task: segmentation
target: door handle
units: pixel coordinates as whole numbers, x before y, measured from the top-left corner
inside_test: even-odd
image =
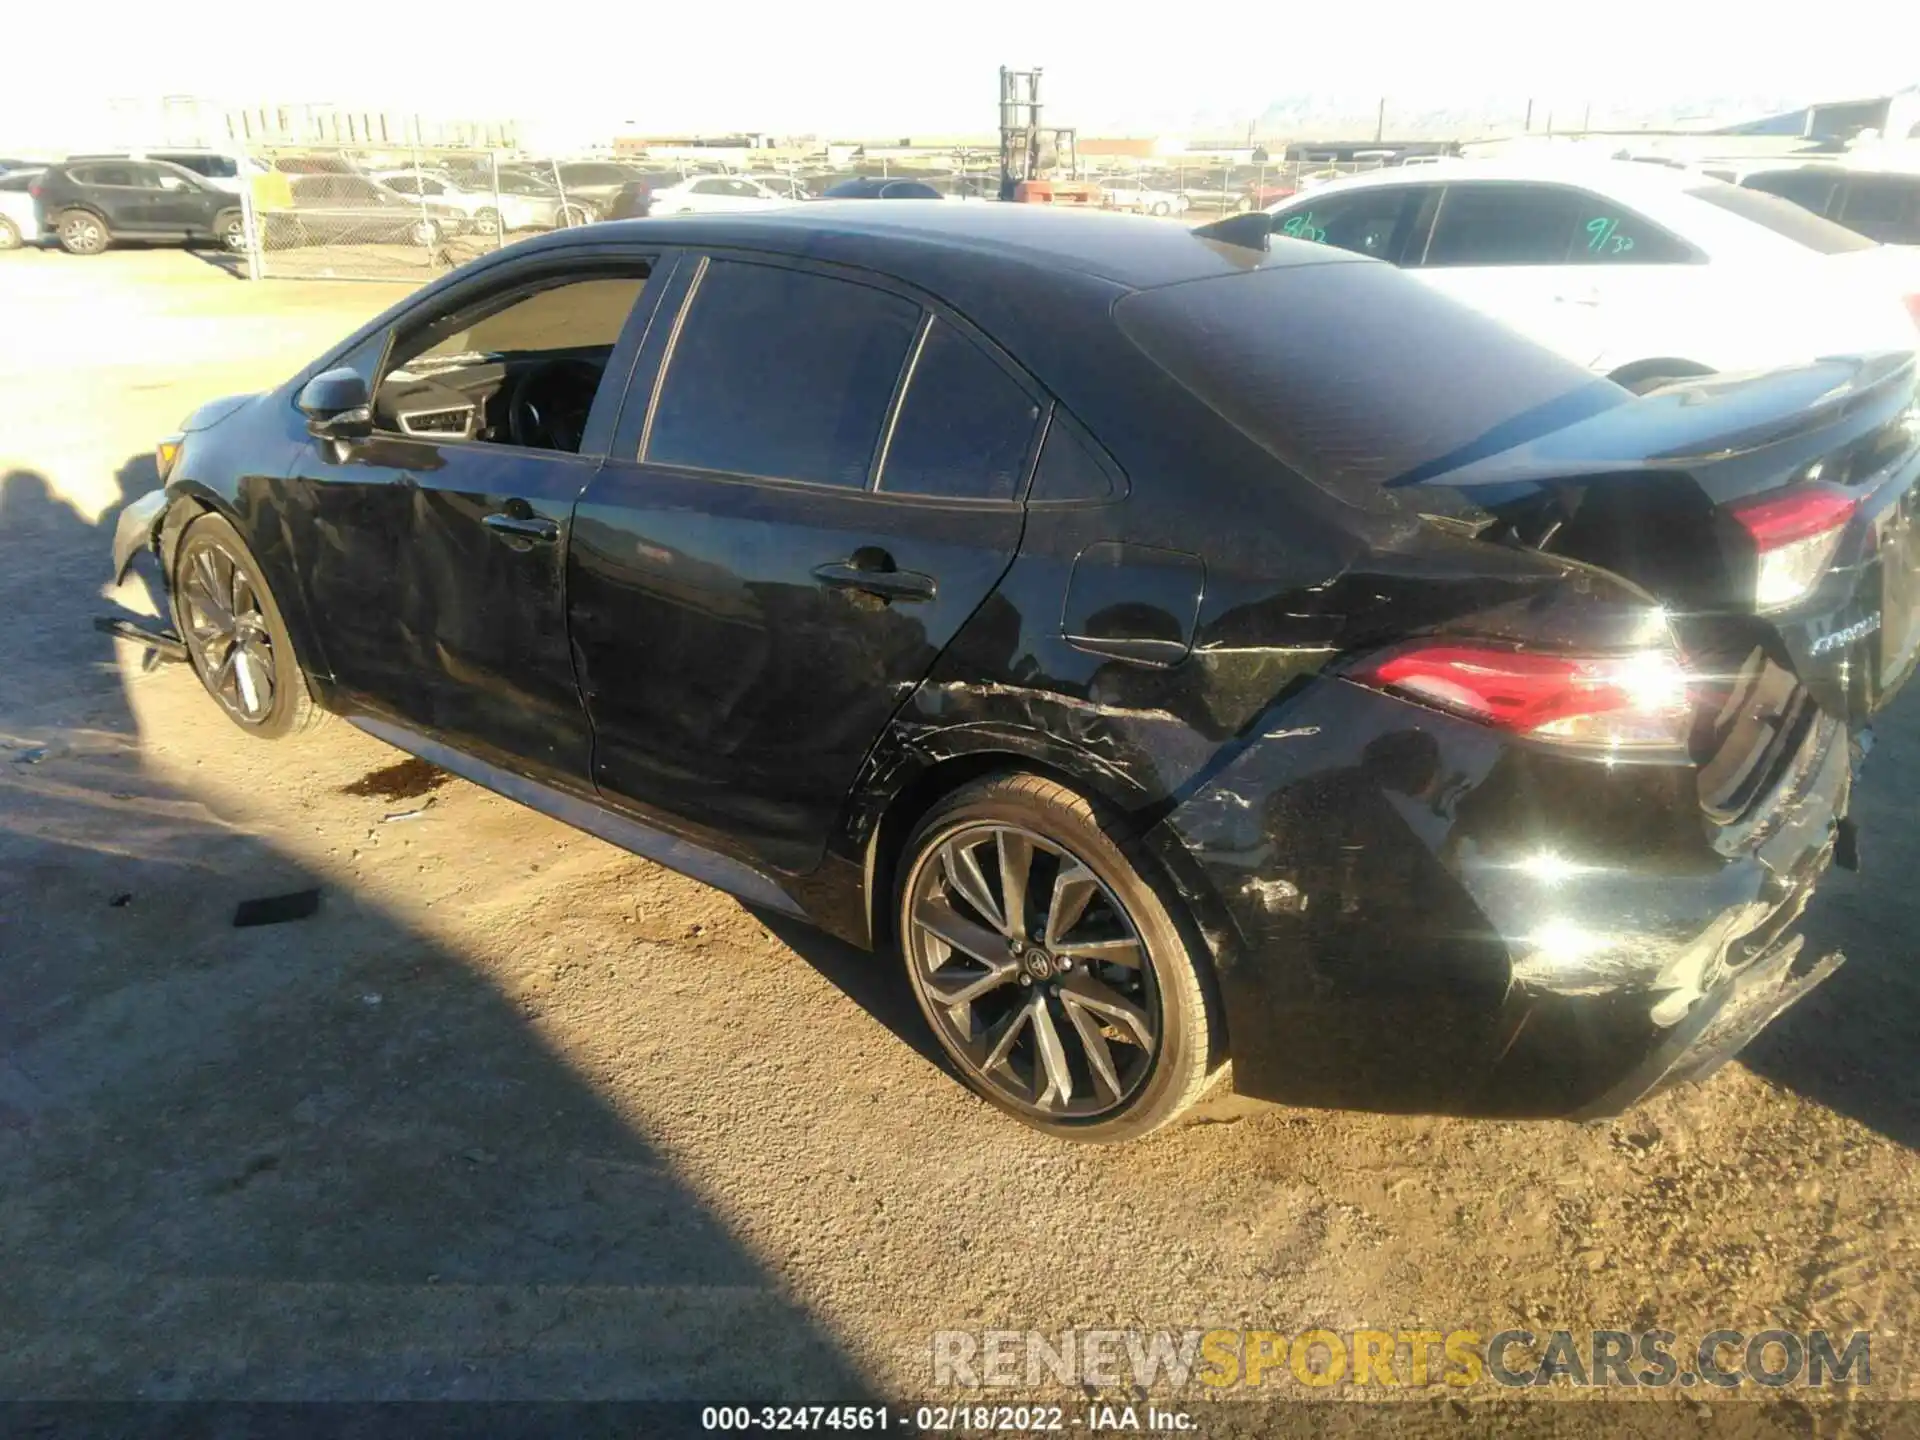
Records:
[[[550,543],[558,538],[559,527],[556,521],[538,517],[523,517],[505,513],[496,513],[485,516],[481,524],[494,532],[519,540],[531,542]]]
[[[891,568],[891,557],[875,557],[878,563],[860,564],[850,560],[819,565],[811,572],[817,580],[830,587],[860,591],[887,601],[918,602],[932,601],[936,595],[936,582],[932,576]]]

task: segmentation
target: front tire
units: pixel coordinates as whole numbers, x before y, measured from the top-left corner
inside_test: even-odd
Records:
[[[240,728],[259,738],[273,739],[312,728],[325,716],[312,697],[279,608],[244,540],[224,517],[209,513],[196,518],[187,525],[175,550],[171,594],[175,615],[193,668],[208,693]]]
[[[1182,1115],[1204,1091],[1219,1035],[1218,1008],[1203,961],[1197,960],[1154,880],[1156,868],[1123,820],[1065,786],[1035,774],[1011,773],[974,782],[941,801],[921,820],[903,850],[895,901],[896,931],[915,1001],[963,1082],[992,1104],[1046,1134],[1085,1142],[1116,1143],[1141,1137]]]
[[[442,247],[443,231],[438,222],[430,219],[424,219],[415,223],[408,232],[410,242],[420,248],[436,251]]]
[[[22,246],[22,236],[14,222],[6,217],[0,215],[0,251],[16,249]]]
[[[89,211],[75,210],[63,213],[56,223],[56,237],[62,249],[72,255],[89,256],[102,254],[111,244],[111,236],[103,220]]]
[[[247,238],[243,215],[237,211],[228,211],[218,216],[213,227],[215,237],[227,253],[244,253],[247,247]]]
[[[1171,204],[1166,201],[1158,201],[1153,203],[1150,213],[1157,217],[1164,217],[1171,214]]]
[[[482,207],[475,212],[473,218],[476,231],[483,235],[491,237],[501,233],[501,222],[499,213],[493,207]]]

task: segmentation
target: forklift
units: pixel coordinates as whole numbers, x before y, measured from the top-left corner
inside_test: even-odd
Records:
[[[1041,69],[1017,70],[1002,66],[1000,70],[1000,200],[1008,202],[1098,205],[1102,196],[1098,184],[1078,179],[1075,128],[1046,128],[1042,126]]]

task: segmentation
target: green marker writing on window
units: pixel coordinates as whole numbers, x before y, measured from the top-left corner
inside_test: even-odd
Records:
[[[1326,231],[1313,225],[1313,214],[1309,211],[1289,217],[1282,228],[1282,233],[1291,237],[1321,243],[1325,243]]]
[[[1635,248],[1632,237],[1618,233],[1618,220],[1600,216],[1588,222],[1584,229],[1589,237],[1588,247],[1591,252],[1600,253],[1623,254]]]

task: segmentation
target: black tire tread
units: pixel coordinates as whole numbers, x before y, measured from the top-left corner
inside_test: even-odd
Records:
[[[294,686],[282,686],[281,694],[291,696],[285,720],[266,731],[248,730],[263,739],[276,739],[309,733],[325,723],[330,714],[315,701],[306,678],[306,671],[288,633],[283,614],[257,560],[233,524],[217,511],[207,510],[187,522],[174,545],[174,572],[168,576],[170,596],[178,594],[178,559],[196,530],[207,527],[243,560],[274,629],[276,650],[284,644],[286,654],[291,657]],[[176,625],[183,624],[176,605]]]

